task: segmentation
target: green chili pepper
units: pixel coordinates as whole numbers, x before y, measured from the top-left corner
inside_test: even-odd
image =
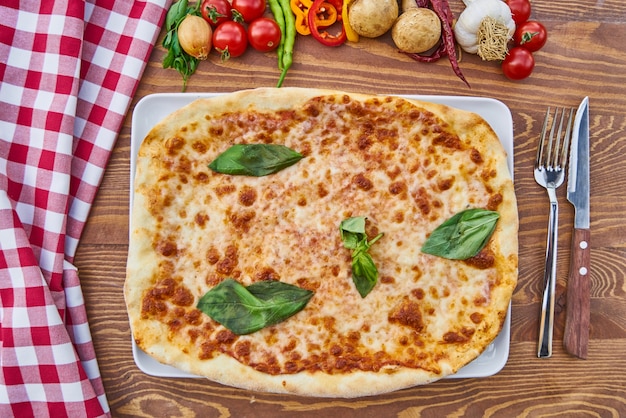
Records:
[[[276,51],[277,55],[278,66],[279,70],[283,70],[283,66],[282,61],[286,34],[285,25],[285,20],[283,10],[278,0],[267,0],[275,20],[279,27],[281,32],[281,38],[278,46]]]
[[[282,56],[282,72],[276,87],[281,87],[287,72],[291,66],[293,61],[293,51],[296,37],[295,18],[292,12],[289,0],[276,0],[278,1],[283,12],[285,24],[284,23],[285,31],[285,39]]]

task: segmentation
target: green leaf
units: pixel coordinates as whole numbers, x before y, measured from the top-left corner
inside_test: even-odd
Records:
[[[358,251],[353,255],[352,268],[353,282],[362,298],[366,297],[376,285],[378,277],[378,271],[370,254],[365,251]]]
[[[279,281],[261,281],[245,287],[235,280],[228,278],[209,291],[198,301],[197,308],[236,334],[241,335],[253,333],[261,329],[284,321],[304,308],[312,296],[314,292]]]
[[[486,244],[493,233],[500,214],[496,212],[483,209],[469,209],[458,213],[445,221],[434,230],[424,244],[421,251],[425,253],[438,256],[449,259],[464,260],[472,257],[479,253]]]
[[[171,44],[172,40],[172,36],[173,36],[175,32],[173,31],[168,31],[163,39],[162,44],[163,47],[167,49],[168,49],[168,53],[169,52],[169,48]]]
[[[365,224],[366,218],[361,216],[358,217],[354,217],[348,218],[344,220],[340,223],[340,230],[341,238],[344,244],[344,247],[350,249],[356,249],[360,240],[361,242],[365,233]]]
[[[186,15],[188,2],[187,0],[179,0],[172,5],[168,11],[165,22],[165,26],[168,31],[174,28],[178,25],[179,20]]]
[[[209,168],[214,171],[219,173],[235,175],[263,176],[275,173],[294,164],[304,157],[301,154],[285,146],[276,144],[235,144],[221,154],[213,161],[209,164]]]
[[[196,70],[199,62],[199,60],[192,57],[190,57],[189,64],[189,73],[191,74],[195,73]]]
[[[371,256],[368,252],[369,248],[379,239],[384,235],[380,233],[369,242],[365,230],[365,226],[366,218],[361,216],[344,219],[340,224],[340,234],[345,248],[352,249],[352,276],[354,284],[362,298],[366,297],[376,285],[378,277],[378,270]]]
[[[168,50],[168,52],[164,57],[163,62],[162,64],[163,68],[171,68],[174,62],[174,55],[172,52],[172,50]]]
[[[185,53],[180,45],[179,40],[177,35],[172,37],[172,41],[170,47],[171,50],[176,57],[181,59],[185,59],[185,57],[186,53]]]

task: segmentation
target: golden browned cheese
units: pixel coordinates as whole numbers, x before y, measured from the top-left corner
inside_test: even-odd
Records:
[[[449,108],[397,98],[311,92],[296,89],[285,92],[293,98],[268,105],[274,93],[261,92],[261,99],[254,99],[254,91],[217,104],[199,101],[173,115],[147,135],[138,157],[126,296],[134,337],[139,346],[160,360],[234,386],[297,393],[296,384],[304,374],[323,383],[328,375],[339,396],[369,395],[372,389],[354,389],[360,373],[382,376],[398,374],[397,383],[373,389],[378,393],[434,380],[454,372],[477,356],[495,337],[502,326],[517,276],[517,217],[514,194],[504,154],[493,131],[478,116]],[[201,295],[228,277],[247,285],[262,280],[281,280],[316,292],[305,309],[286,321],[246,336],[237,336],[195,308]],[[419,252],[427,236],[444,220],[469,206],[500,211],[500,224],[486,248],[470,260],[452,261]],[[234,143],[281,143],[305,155],[293,166],[266,177],[233,176],[212,172],[207,164]],[[385,235],[369,250],[379,270],[379,281],[367,298],[361,298],[351,279],[351,251],[343,247],[338,224],[349,216],[366,216],[368,236]],[[215,370],[234,364],[256,371],[240,379]],[[328,396],[323,388],[309,390],[310,394]],[[401,378],[399,370],[413,378]]]

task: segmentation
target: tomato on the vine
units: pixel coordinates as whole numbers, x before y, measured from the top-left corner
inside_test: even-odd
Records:
[[[263,52],[268,52],[277,48],[280,42],[282,34],[279,26],[272,18],[262,17],[252,21],[248,27],[248,39],[251,46],[257,50]]]
[[[510,49],[505,59],[502,63],[502,70],[505,76],[512,80],[521,80],[531,75],[535,65],[534,57],[530,51],[521,47],[515,47]]]
[[[527,21],[530,17],[531,11],[531,5],[530,0],[505,0],[511,10],[513,20],[518,26],[522,23]]]
[[[514,34],[513,39],[516,45],[524,48],[532,52],[538,51],[540,49],[544,46],[547,40],[547,31],[544,25],[537,21],[527,21],[517,27]]]
[[[239,12],[242,16],[244,22],[249,23],[262,16],[266,9],[266,0],[232,0],[232,8]]]
[[[232,15],[231,6],[228,0],[204,0],[201,5],[201,13],[203,18],[214,28],[223,22],[228,21],[232,19]]]
[[[246,31],[242,24],[232,21],[227,21],[217,26],[213,33],[213,46],[221,55],[223,61],[227,60],[232,57],[237,57],[243,54],[247,48],[248,42]]]

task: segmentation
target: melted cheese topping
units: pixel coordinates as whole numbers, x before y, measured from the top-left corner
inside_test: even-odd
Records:
[[[139,158],[151,158],[159,168],[154,178],[144,172],[136,192],[146,196],[147,209],[157,224],[150,244],[158,265],[149,266],[152,286],[142,294],[141,320],[156,320],[168,326],[168,339],[196,359],[207,360],[223,353],[261,372],[275,375],[303,372],[346,373],[354,370],[373,371],[404,367],[441,373],[441,363],[478,346],[477,355],[491,340],[482,341],[483,335],[495,336],[505,316],[502,312],[496,321],[485,321],[492,306],[492,290],[501,284],[497,266],[500,261],[489,245],[476,258],[463,262],[447,260],[419,252],[428,234],[447,218],[470,206],[497,210],[503,198],[494,162],[432,113],[408,101],[396,98],[360,101],[332,96],[313,99],[300,108],[279,112],[250,111],[209,114],[180,128],[176,135],[161,139],[153,154],[142,154]],[[281,323],[246,336],[237,336],[194,308],[201,295],[229,276],[245,285],[261,280],[281,280],[316,292],[303,311]],[[218,155],[234,143],[280,143],[305,155],[299,163],[275,174],[261,178],[215,174],[207,166]],[[369,250],[379,270],[379,281],[367,298],[361,298],[351,279],[351,251],[343,247],[338,228],[341,221],[349,216],[366,216],[370,238],[383,231],[384,236]]]

